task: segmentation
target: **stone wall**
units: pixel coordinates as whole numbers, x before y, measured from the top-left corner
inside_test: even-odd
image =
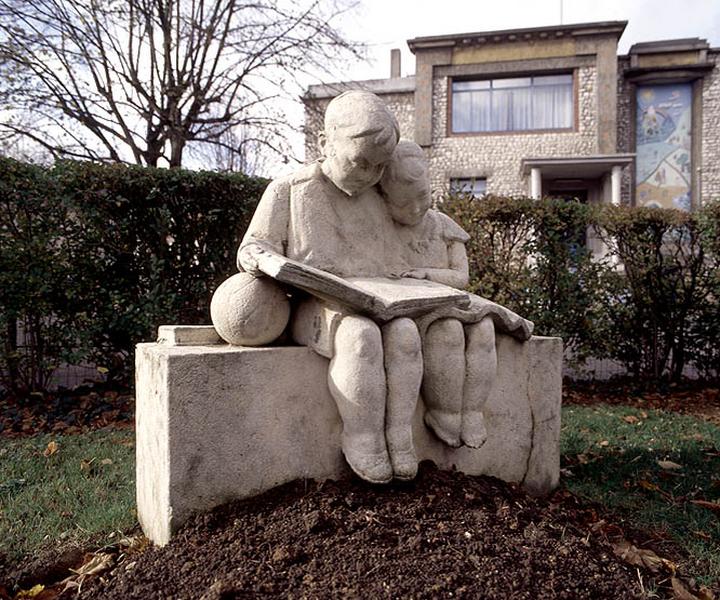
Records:
[[[710,51],[707,59],[716,63],[713,71],[705,76],[703,84],[703,114],[701,156],[701,201],[703,205],[713,201],[720,201],[720,51]]]
[[[305,99],[305,161],[309,162],[316,159],[321,155],[318,143],[318,134],[323,130],[323,119],[326,108],[332,98]],[[400,127],[401,137],[412,140],[414,136],[414,96],[412,92],[398,93],[378,94],[396,116]],[[362,89],[359,85],[357,89]]]
[[[579,156],[597,154],[598,134],[597,128],[596,67],[583,67],[578,70],[577,100],[578,116],[578,131],[547,133],[447,135],[448,108],[448,77],[435,77],[433,83],[433,109],[432,145],[429,151],[430,169],[434,193],[440,195],[447,192],[450,177],[487,177],[487,189],[489,193],[501,195],[528,195],[530,186],[521,171],[521,159],[531,157],[546,157]]]
[[[634,153],[634,128],[633,124],[635,95],[634,86],[626,81],[625,72],[630,66],[630,57],[619,57],[618,62],[617,95],[617,153]],[[633,195],[632,188],[634,179],[633,166],[623,170],[621,189],[621,196],[623,204],[632,204]]]

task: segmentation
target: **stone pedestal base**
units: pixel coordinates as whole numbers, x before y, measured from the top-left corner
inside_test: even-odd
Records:
[[[203,511],[231,500],[251,496],[296,478],[339,478],[350,474],[340,449],[341,421],[327,385],[328,361],[305,347],[245,348],[219,344],[213,328],[160,327],[160,343],[138,344],[136,353],[137,497],[139,520],[146,535],[157,544],[165,544],[193,512]],[[546,493],[556,486],[559,478],[559,450],[562,348],[561,339],[536,337],[522,344],[506,336],[497,336],[498,376],[485,410],[488,440],[481,449],[452,449],[442,444],[423,424],[424,406],[420,400],[415,416],[414,433],[418,457],[434,461],[440,468],[455,468],[469,474],[486,474],[523,485],[533,493]]]

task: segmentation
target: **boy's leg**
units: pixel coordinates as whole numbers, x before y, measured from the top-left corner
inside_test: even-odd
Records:
[[[462,324],[454,319],[439,319],[428,326],[423,345],[424,373],[422,388],[422,394],[426,405],[425,422],[443,442],[453,447],[461,446],[461,416],[463,397],[463,386],[465,378],[465,342]]]
[[[463,399],[461,440],[468,447],[478,448],[483,445],[487,438],[487,433],[483,411],[486,402],[492,389],[497,371],[497,360],[494,325],[491,319],[487,317],[478,323],[466,326],[465,330],[466,344],[466,372]]]
[[[329,388],[335,400],[343,422],[342,448],[348,464],[361,478],[374,483],[384,483],[390,481],[393,475],[385,439],[385,413],[386,385],[383,356],[383,349],[380,328],[372,321],[364,317],[348,316],[343,318],[336,330],[334,341],[334,355],[331,360],[328,375]]]
[[[423,372],[421,342],[418,330],[413,320],[406,318],[398,318],[384,325],[382,331],[385,371],[387,379],[387,395],[385,417],[385,434],[391,462],[395,477],[402,480],[411,480],[416,476],[418,465],[412,435],[412,420],[418,399]]]

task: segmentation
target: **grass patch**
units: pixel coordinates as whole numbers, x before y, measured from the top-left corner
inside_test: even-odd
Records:
[[[564,472],[563,482],[571,492],[600,503],[630,521],[635,527],[657,533],[659,537],[670,538],[688,553],[687,570],[705,584],[720,582],[720,518],[713,510],[693,504],[692,500],[720,501],[720,428],[699,418],[656,410],[642,410],[619,406],[564,406],[561,449]]]
[[[134,494],[134,434],[127,431],[99,431],[70,436],[45,435],[17,440],[0,438],[0,548],[12,561],[59,543],[85,544],[98,535],[132,527],[136,521]],[[56,450],[51,454],[52,442],[56,443]]]

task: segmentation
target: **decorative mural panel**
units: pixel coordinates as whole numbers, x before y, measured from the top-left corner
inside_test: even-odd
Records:
[[[691,175],[692,109],[692,88],[690,83],[637,86],[636,151],[636,199],[639,206],[671,208],[690,210]]]

